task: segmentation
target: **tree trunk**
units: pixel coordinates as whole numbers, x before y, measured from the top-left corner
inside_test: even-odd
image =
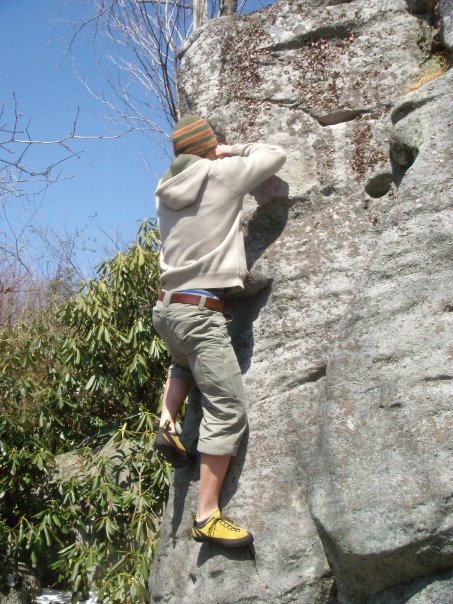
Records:
[[[207,10],[207,0],[193,0],[193,29],[195,30],[201,27],[205,23],[206,23],[208,19]]]
[[[220,0],[219,3],[219,15],[222,16],[228,16],[235,15],[237,11],[237,0]]]

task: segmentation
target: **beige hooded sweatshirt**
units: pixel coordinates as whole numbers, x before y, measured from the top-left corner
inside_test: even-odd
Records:
[[[280,169],[286,160],[286,153],[277,145],[252,143],[232,145],[232,156],[214,160],[185,155],[178,156],[156,189],[156,202],[161,244],[161,287],[169,292],[192,288],[225,288],[242,289],[247,272],[243,235],[241,227],[241,214],[244,195]]]

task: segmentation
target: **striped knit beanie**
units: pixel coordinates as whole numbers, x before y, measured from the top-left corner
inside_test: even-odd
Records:
[[[212,129],[204,119],[197,116],[188,115],[181,118],[176,124],[171,136],[175,154],[176,156],[180,154],[192,154],[200,156],[206,155],[209,151],[217,146],[217,139]]]

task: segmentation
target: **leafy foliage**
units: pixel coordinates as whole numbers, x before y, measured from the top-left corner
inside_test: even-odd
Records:
[[[62,307],[59,300],[51,300],[28,319],[2,329],[0,336],[0,571],[11,572],[21,563],[33,566],[46,582],[53,581],[76,592],[95,585],[101,597],[112,603],[145,602],[149,570],[169,481],[169,468],[155,456],[152,447],[167,358],[164,346],[153,329],[150,313],[158,292],[158,237],[152,223],[144,222],[133,247],[100,265],[97,279],[88,283]]]

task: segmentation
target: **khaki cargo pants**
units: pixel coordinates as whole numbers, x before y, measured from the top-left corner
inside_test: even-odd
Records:
[[[192,384],[196,383],[201,393],[201,401],[203,416],[200,426],[198,452],[214,455],[236,455],[242,437],[248,424],[244,402],[244,393],[241,372],[227,329],[228,321],[222,313],[193,305],[175,303],[169,304],[165,299],[161,303],[159,300],[153,310],[153,326],[165,342],[173,360],[169,373],[170,377],[182,379]]]

